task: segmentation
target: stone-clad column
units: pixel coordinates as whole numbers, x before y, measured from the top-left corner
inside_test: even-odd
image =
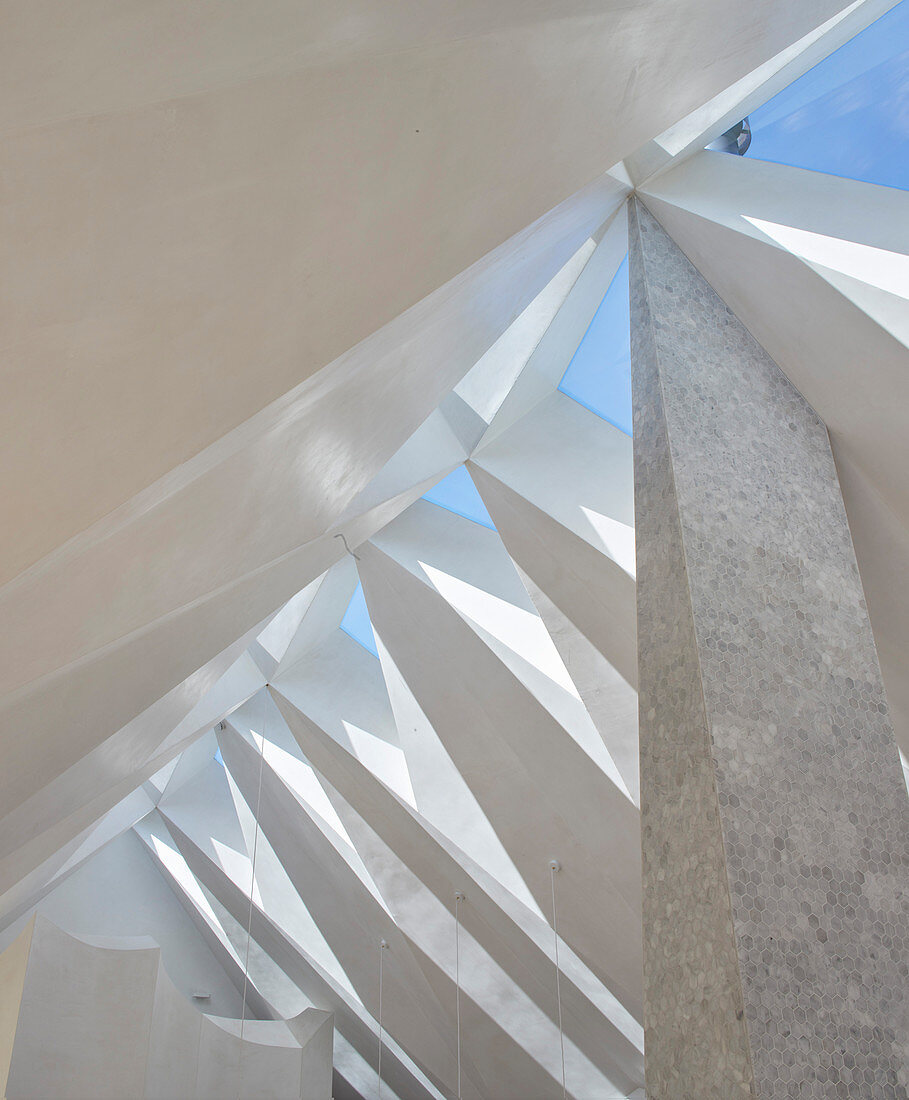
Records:
[[[630,247],[644,894],[646,1067],[650,1100],[729,1100],[733,1098],[902,1097],[909,1095],[907,905],[909,809],[857,566],[825,425],[636,198],[631,208]]]

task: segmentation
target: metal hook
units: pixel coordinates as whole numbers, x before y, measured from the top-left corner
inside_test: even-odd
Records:
[[[359,557],[351,550],[343,533],[336,533],[333,537],[341,539],[345,549],[350,556],[354,558],[354,560],[359,561]]]

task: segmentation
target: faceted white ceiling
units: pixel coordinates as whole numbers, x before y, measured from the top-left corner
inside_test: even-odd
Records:
[[[0,927],[11,924],[118,833],[134,827],[232,976],[241,981],[252,897],[251,1012],[289,1014],[307,1001],[336,1011],[338,1070],[355,1096],[375,1089],[378,941],[387,940],[387,1095],[455,1096],[454,894],[460,891],[463,1096],[557,1096],[562,1093],[550,895],[557,888],[567,1090],[578,1097],[629,1097],[642,1083],[632,470],[630,438],[558,387],[626,253],[624,201],[632,186],[829,424],[898,736],[909,736],[909,498],[907,494],[907,193],[699,149],[890,6],[882,1],[672,5],[472,6],[356,11],[283,4],[202,5],[188,27],[182,5],[125,4],[112,40],[103,3],[24,4],[5,43],[4,157],[9,370],[3,427],[4,515],[0,819]],[[477,489],[493,528],[421,498],[455,469]],[[340,627],[361,584],[377,656]],[[68,59],[82,52],[100,62],[77,81]],[[36,73],[15,67],[25,51]]]

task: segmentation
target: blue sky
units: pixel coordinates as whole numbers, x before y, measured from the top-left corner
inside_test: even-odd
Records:
[[[465,466],[460,466],[425,493],[422,498],[446,509],[491,529],[495,529],[493,522]]]
[[[364,648],[377,657],[378,653],[363,591],[362,584],[358,583],[357,587],[343,617],[340,625],[341,629],[356,641]]]
[[[580,403],[627,434],[632,435],[632,419],[628,261],[627,255],[613,279],[594,317],[561,380],[559,390]]]
[[[753,139],[747,156],[909,190],[909,0],[902,2],[750,115]]]

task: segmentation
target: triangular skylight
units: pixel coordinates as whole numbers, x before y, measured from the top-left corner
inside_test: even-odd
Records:
[[[750,115],[752,138],[748,156],[897,188],[909,189],[909,169],[906,92],[909,82],[909,0],[904,0]]]
[[[560,391],[628,434],[632,434],[629,277],[627,255],[615,275],[598,309],[559,384]]]
[[[495,526],[465,466],[460,466],[440,481],[424,494],[423,499],[479,524],[494,530]]]
[[[363,590],[359,582],[340,624],[340,628],[371,654],[378,657],[377,649]]]

